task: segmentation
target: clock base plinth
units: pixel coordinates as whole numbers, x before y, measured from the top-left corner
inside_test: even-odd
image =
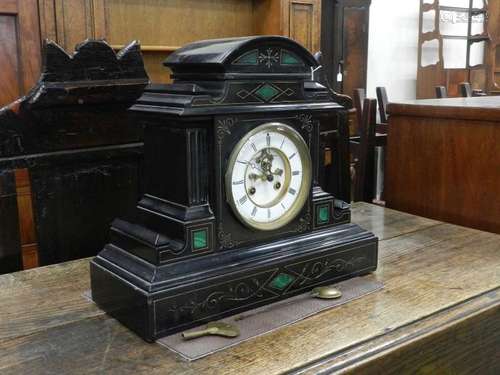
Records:
[[[294,296],[320,286],[368,273],[375,270],[377,265],[378,238],[354,224],[344,224],[332,228],[269,242],[263,245],[221,251],[205,256],[157,266],[139,258],[113,245],[107,245],[96,258],[91,261],[91,284],[94,301],[104,310],[146,340],[151,342],[164,336],[215,320]]]

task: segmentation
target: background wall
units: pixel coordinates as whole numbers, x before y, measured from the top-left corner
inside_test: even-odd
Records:
[[[375,87],[384,85],[387,89],[389,101],[404,99],[415,99],[416,95],[417,64],[418,54],[419,8],[419,0],[372,0],[370,12],[367,84],[367,96],[376,98]]]

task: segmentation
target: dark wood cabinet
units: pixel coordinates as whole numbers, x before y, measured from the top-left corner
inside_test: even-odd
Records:
[[[327,70],[328,79],[336,91],[352,96],[354,89],[359,88],[366,88],[368,47],[369,15],[371,0],[323,0],[322,37],[323,62]]]
[[[142,160],[142,128],[135,123],[127,111],[128,106],[140,95],[148,82],[138,44],[132,44],[117,55],[105,42],[87,41],[79,46],[76,52],[70,56],[54,43],[47,43],[44,50],[44,65],[40,80],[27,95],[0,110],[0,273],[70,260],[93,255],[107,240],[107,226],[116,215],[126,215],[134,205],[140,193],[140,175]]]

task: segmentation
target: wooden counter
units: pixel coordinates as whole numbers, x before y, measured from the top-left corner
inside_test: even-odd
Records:
[[[147,344],[81,296],[89,288],[88,259],[76,261],[0,276],[0,371],[1,375],[27,373],[169,374],[274,374],[288,371],[312,374],[323,370],[354,371],[358,374],[445,373],[461,374],[466,373],[499,374],[500,367],[500,236],[419,217],[360,202],[353,210],[353,220],[380,237],[380,267],[373,277],[385,283],[385,289],[339,307],[326,311],[294,324],[191,363],[155,344]]]
[[[488,231],[500,233],[500,96],[419,100],[389,104],[388,111],[390,115],[384,190],[387,207],[435,219]]]

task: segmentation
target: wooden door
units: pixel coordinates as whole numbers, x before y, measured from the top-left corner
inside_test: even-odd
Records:
[[[26,93],[38,79],[40,71],[40,38],[37,0],[0,0],[0,107],[9,103],[15,100]]]
[[[369,15],[371,0],[322,0],[322,44],[323,60],[327,77],[335,91],[351,96],[356,88],[366,88],[368,48]],[[339,80],[339,72],[341,75]]]
[[[314,53],[320,50],[321,20],[321,0],[284,0],[283,5],[282,16],[284,31],[283,35],[287,36],[300,43],[311,52]]]
[[[343,10],[342,32],[343,36],[343,61],[342,92],[350,96],[352,96],[355,89],[360,88],[366,88],[367,68],[368,34],[369,7],[345,6]]]

